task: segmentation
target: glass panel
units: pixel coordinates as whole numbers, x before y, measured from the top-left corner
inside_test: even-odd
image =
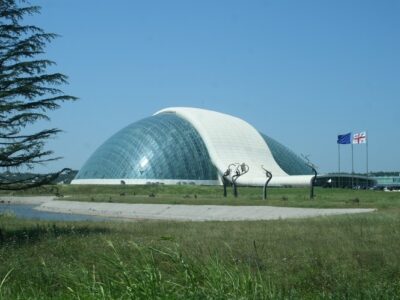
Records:
[[[128,126],[116,133],[97,149],[77,174],[76,179],[170,179],[193,180],[217,180],[217,174],[216,169],[212,164],[206,147],[199,134],[189,122],[171,113],[163,113],[143,119]]]
[[[283,170],[290,175],[306,175],[313,174],[312,169],[305,165],[305,161],[289,149],[281,144],[275,140],[261,133],[260,133],[264,139],[272,153],[275,160],[281,168]]]

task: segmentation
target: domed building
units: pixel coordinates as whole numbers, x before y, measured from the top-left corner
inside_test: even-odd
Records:
[[[308,186],[312,177],[312,172],[302,159],[280,143],[258,131],[244,120],[225,114],[213,111],[195,108],[176,107],[164,109],[149,117],[133,123],[119,131],[102,144],[90,157],[78,173],[71,184],[146,184],[150,183],[218,185],[222,184],[222,177],[229,165],[235,163],[246,164],[249,171],[238,179],[237,184],[255,186],[262,185],[266,182],[265,168],[273,174],[270,186]]]

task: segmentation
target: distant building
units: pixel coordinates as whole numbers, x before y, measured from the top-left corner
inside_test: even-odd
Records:
[[[261,133],[244,120],[226,114],[202,109],[177,107],[164,109],[149,117],[136,122],[124,128],[105,141],[90,157],[73,180],[72,184],[145,184],[149,183],[172,184],[191,184],[218,185],[222,183],[222,176],[231,163],[246,163],[249,167],[249,171],[238,179],[238,184],[256,186],[265,184],[266,176],[262,166],[273,174],[270,186],[308,186],[312,177],[312,171],[299,156],[275,140]]]
[[[373,178],[377,181],[377,185],[382,186],[400,186],[400,176],[378,176],[376,177]]]
[[[374,186],[378,184],[375,178],[357,174],[335,173],[330,173],[328,174],[318,175],[316,182],[316,186],[328,187],[341,188],[349,188],[366,189]]]

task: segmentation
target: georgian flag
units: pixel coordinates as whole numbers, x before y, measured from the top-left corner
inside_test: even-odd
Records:
[[[365,144],[367,142],[367,138],[365,130],[364,132],[357,133],[353,134],[353,136],[352,143],[355,144]]]

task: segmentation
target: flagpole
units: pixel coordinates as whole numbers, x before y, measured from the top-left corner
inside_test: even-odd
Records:
[[[340,171],[341,173],[340,164],[340,143],[338,143],[338,189],[340,186]]]
[[[352,166],[352,189],[354,186],[354,161],[353,146],[353,141],[351,144],[351,150]]]
[[[367,184],[369,187],[369,180],[368,182],[369,176],[368,160],[369,157],[368,156],[368,140],[369,138],[367,130],[366,132],[366,166],[367,180]]]

